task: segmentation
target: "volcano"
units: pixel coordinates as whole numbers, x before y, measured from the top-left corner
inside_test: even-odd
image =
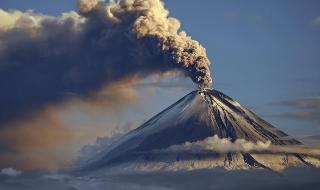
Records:
[[[139,127],[125,135],[92,159],[87,162],[85,169],[94,170],[101,168],[120,166],[128,168],[132,167],[144,170],[155,169],[175,170],[184,169],[193,169],[222,167],[228,169],[237,169],[266,168],[274,170],[281,170],[286,167],[291,166],[314,166],[319,164],[318,159],[310,156],[296,153],[280,153],[274,154],[262,152],[234,152],[220,153],[212,151],[197,152],[184,150],[185,151],[163,151],[173,146],[188,143],[198,142],[214,136],[221,138],[228,138],[232,142],[241,139],[254,143],[261,142],[265,143],[269,142],[273,145],[283,146],[292,145],[303,145],[300,142],[290,137],[285,133],[276,128],[226,95],[216,90],[210,89],[204,89],[191,92],[163,111],[161,112]]]

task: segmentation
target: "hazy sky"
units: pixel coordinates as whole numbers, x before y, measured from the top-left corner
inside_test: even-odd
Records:
[[[177,1],[167,1],[166,6],[170,11],[171,15],[180,19],[183,28],[195,39],[199,41],[206,47],[208,56],[213,63],[211,67],[215,83],[215,87],[252,109],[272,123],[292,134],[307,134],[320,133],[319,122],[312,122],[299,119],[273,117],[273,115],[284,112],[293,112],[294,107],[283,107],[272,105],[272,103],[287,100],[294,100],[301,97],[320,96],[320,62],[320,2],[316,0],[303,1],[299,0],[285,0],[281,1],[273,0],[266,1],[246,0],[201,0],[196,2],[191,0]],[[0,1],[0,7],[4,9],[16,9],[25,10],[32,9],[36,12],[52,15],[58,15],[64,12],[75,9],[75,0],[61,1],[47,1],[27,0],[23,1],[7,0]],[[182,91],[174,98],[164,99],[166,106],[186,92]],[[158,99],[176,90],[171,88],[158,93],[164,94],[155,98]],[[165,107],[161,105],[154,109],[154,113]]]
[[[268,121],[292,135],[309,135],[320,134],[320,73],[320,1],[316,0],[303,1],[299,0],[270,0],[266,1],[248,0],[185,0],[181,1],[175,0],[165,0],[166,7],[170,10],[171,16],[177,17],[181,21],[183,30],[203,44],[212,63],[211,68],[214,81],[214,88],[219,89],[242,104],[248,107]],[[158,84],[141,85],[137,87],[142,92],[147,92],[138,105],[122,112],[124,120],[115,122],[121,123],[134,122],[140,123],[149,118],[177,100],[194,88],[189,79],[171,79]],[[0,0],[0,8],[26,10],[31,9],[38,13],[53,15],[59,15],[64,12],[76,9],[75,0],[60,1],[36,0]],[[63,113],[63,118],[81,123],[90,117],[71,110]],[[177,88],[172,87],[172,81],[180,86]],[[101,119],[99,125],[109,121]]]

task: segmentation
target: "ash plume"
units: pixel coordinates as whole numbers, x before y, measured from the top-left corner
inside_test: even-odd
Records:
[[[188,76],[201,87],[210,87],[212,82],[209,69],[209,62],[204,48],[184,32],[180,30],[180,24],[178,20],[169,16],[169,12],[165,8],[163,2],[159,0],[125,0],[105,2],[94,0],[80,0],[78,12],[71,12],[65,13],[58,17],[53,17],[35,13],[31,11],[25,12],[0,10],[1,21],[0,28],[0,122],[7,122],[40,110],[49,104],[62,103],[70,99],[70,94],[78,98],[91,99],[100,91],[113,83],[126,79],[127,83],[140,79],[149,75],[168,72],[176,69]]]

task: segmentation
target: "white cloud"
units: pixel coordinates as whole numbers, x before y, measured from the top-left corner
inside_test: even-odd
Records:
[[[165,150],[160,151],[189,151],[193,152],[204,151],[211,151],[220,153],[237,152],[242,152],[249,153],[256,152],[277,153],[281,153],[296,154],[294,153],[309,155],[320,156],[320,149],[315,147],[314,148],[301,145],[273,145],[270,141],[264,142],[259,141],[255,143],[248,141],[244,139],[238,139],[233,142],[227,138],[220,138],[216,135],[212,137],[209,137],[202,141],[192,142],[187,142],[183,144],[179,145],[174,145]]]
[[[269,141],[265,143],[260,141],[256,143],[250,142],[243,139],[238,139],[234,142],[231,142],[231,140],[226,138],[219,138],[216,134],[215,136],[206,138],[206,139],[202,141],[192,142],[194,143],[186,142],[185,144],[181,145],[175,145],[170,147],[169,149],[174,151],[181,150],[188,150],[195,151],[208,150],[215,151],[220,153],[235,152],[244,152],[259,151],[266,150],[270,148],[271,142]]]
[[[22,172],[13,168],[5,168],[1,170],[0,175],[4,175],[14,177],[19,176]]]

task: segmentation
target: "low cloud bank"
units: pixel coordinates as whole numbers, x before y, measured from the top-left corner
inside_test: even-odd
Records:
[[[247,153],[256,152],[282,153],[287,153],[294,154],[296,153],[309,155],[320,156],[320,148],[314,148],[301,145],[272,145],[271,141],[263,142],[259,141],[255,143],[248,141],[244,139],[238,139],[233,142],[227,138],[220,138],[216,135],[212,137],[209,137],[202,141],[192,142],[187,142],[183,144],[179,145],[174,145],[163,151],[189,151],[193,152],[202,151],[212,151],[220,153],[237,152],[243,152]]]
[[[226,171],[221,169],[188,171],[166,172],[150,172],[124,173],[115,175],[81,176],[76,177],[68,174],[43,174],[25,173],[15,178],[0,176],[0,189],[11,190],[89,190],[103,190],[107,189],[120,190],[196,190],[201,189],[230,190],[238,189],[255,190],[257,189],[262,190],[279,189],[284,190],[299,190],[303,189],[314,190],[318,190],[320,186],[320,170],[307,168],[290,168],[283,172],[282,176],[267,170],[232,171]]]

